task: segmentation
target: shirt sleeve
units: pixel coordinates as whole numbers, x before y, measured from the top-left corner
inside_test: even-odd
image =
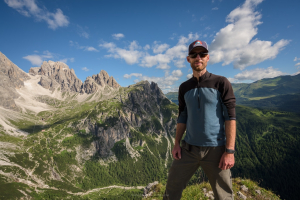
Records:
[[[178,95],[179,108],[179,112],[178,116],[177,123],[182,123],[186,124],[187,120],[187,111],[186,104],[184,98],[184,94],[182,89],[182,85],[181,87],[180,85]]]
[[[221,79],[219,90],[221,94],[222,103],[223,103],[225,107],[224,112],[225,120],[236,120],[236,111],[235,113],[236,99],[233,90],[232,86],[228,79],[224,77],[222,77],[222,81]]]

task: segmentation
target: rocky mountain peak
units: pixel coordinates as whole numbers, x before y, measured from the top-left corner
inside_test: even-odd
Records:
[[[114,88],[118,88],[121,87],[112,76],[110,77],[106,71],[102,70],[98,74],[91,76],[93,77],[87,77],[87,78],[83,84],[83,91],[88,94],[93,93],[100,87],[103,88],[107,85]]]
[[[95,82],[101,86],[109,85],[110,86],[115,88],[119,88],[120,86],[112,76],[110,78],[107,72],[103,70],[101,70],[99,74],[95,75],[92,76],[92,77],[95,81]]]
[[[15,88],[19,88],[23,86],[24,86],[24,81],[30,79],[29,76],[16,65],[9,60],[1,51],[0,54],[0,71],[4,74],[2,75],[8,76],[11,81],[11,83]]]
[[[53,90],[58,86],[60,85],[63,92],[64,91],[81,92],[82,85],[82,81],[79,79],[77,77],[74,70],[69,68],[69,66],[62,62],[46,61],[44,61],[40,68],[31,68],[28,72],[32,75],[42,75],[45,77],[41,77],[41,79],[39,83],[44,87],[48,89]]]
[[[19,95],[16,90],[16,89],[20,88],[24,86],[24,81],[30,79],[30,77],[16,65],[9,60],[1,51],[0,54],[0,106],[2,106],[5,108],[11,109],[18,110],[18,109],[14,101],[17,97],[18,99]]]

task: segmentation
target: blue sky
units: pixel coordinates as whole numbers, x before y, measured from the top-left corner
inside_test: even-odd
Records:
[[[0,0],[0,51],[4,54],[13,62],[26,72],[32,67],[41,66],[42,62],[48,60],[65,62],[69,67],[74,69],[77,76],[83,81],[88,77],[98,73],[102,70],[107,71],[109,75],[114,77],[120,85],[125,87],[141,80],[155,81],[164,92],[177,91],[179,85],[189,77],[192,72],[186,60],[187,48],[192,41],[199,39],[208,42],[210,53],[210,60],[207,68],[209,72],[225,76],[232,82],[253,82],[260,79],[275,77],[281,75],[294,75],[300,72],[300,21],[300,1],[296,0],[192,0],[188,1],[174,0],[137,0],[95,1],[87,0],[83,1],[59,0],[44,1],[32,0]]]

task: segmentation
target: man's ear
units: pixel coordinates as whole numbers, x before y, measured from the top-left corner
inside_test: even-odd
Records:
[[[207,56],[207,61],[209,61],[209,53]]]
[[[188,63],[189,62],[190,64],[190,57],[188,56],[186,58]]]

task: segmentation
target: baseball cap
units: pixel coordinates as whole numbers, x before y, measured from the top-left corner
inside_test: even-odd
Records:
[[[207,54],[209,52],[208,49],[207,43],[203,41],[197,40],[193,42],[189,45],[189,52],[187,53],[190,53],[194,48],[199,47],[203,47],[206,51],[207,49]]]

